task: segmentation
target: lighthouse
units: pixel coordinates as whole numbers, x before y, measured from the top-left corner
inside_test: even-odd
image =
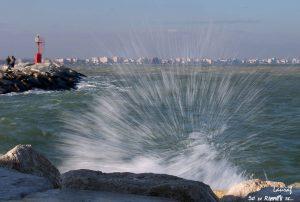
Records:
[[[35,64],[41,63],[42,61],[42,55],[44,43],[45,43],[43,39],[38,35],[35,38],[35,42],[37,46],[37,53],[36,53],[34,58]]]

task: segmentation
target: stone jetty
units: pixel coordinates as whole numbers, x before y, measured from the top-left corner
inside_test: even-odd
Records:
[[[73,70],[69,68],[52,62],[47,62],[49,63],[37,64],[21,63],[10,69],[4,66],[0,70],[0,94],[4,94],[14,92],[22,92],[35,89],[50,90],[69,90],[75,88],[77,84],[84,75]]]
[[[208,185],[201,182],[187,180],[177,177],[168,175],[147,173],[140,174],[128,173],[103,173],[99,171],[85,170],[75,170],[62,174],[41,154],[34,150],[31,145],[18,145],[0,157],[0,200],[13,200],[46,201],[50,199],[60,201],[60,200],[75,201],[79,198],[85,201],[157,201],[190,201],[213,202],[218,201],[217,197]]]
[[[234,201],[286,201],[289,199],[296,201],[300,201],[300,193],[299,184],[296,183],[288,186],[281,182],[264,181],[259,179],[248,180],[235,185],[228,190],[213,190],[207,185],[201,182],[189,180],[169,175],[162,174],[144,173],[139,174],[129,173],[104,173],[100,171],[96,171],[83,169],[79,170],[72,170],[62,174],[51,163],[48,159],[38,152],[33,149],[31,145],[18,145],[0,157],[0,201],[14,200],[31,201],[97,201],[164,202],[168,201],[197,202]]]

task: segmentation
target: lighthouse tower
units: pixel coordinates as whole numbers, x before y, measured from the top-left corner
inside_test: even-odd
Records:
[[[42,61],[42,55],[44,43],[45,43],[43,39],[38,35],[35,38],[35,42],[37,46],[37,53],[36,53],[34,58],[35,64],[41,63]]]

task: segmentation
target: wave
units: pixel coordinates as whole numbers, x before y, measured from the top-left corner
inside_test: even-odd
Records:
[[[245,179],[247,175],[229,160],[230,154],[227,150],[230,145],[220,142],[228,128],[233,117],[242,112],[243,116],[239,118],[245,121],[260,109],[261,89],[255,85],[265,77],[251,74],[236,75],[232,73],[193,73],[183,76],[173,71],[162,71],[158,74],[140,74],[126,69],[127,75],[120,74],[123,81],[115,84],[116,88],[106,88],[102,94],[95,97],[89,111],[78,114],[71,114],[65,118],[65,130],[63,134],[63,145],[60,149],[69,156],[61,166],[61,170],[85,168],[101,170],[106,172],[119,171],[164,173],[178,176],[193,180],[203,181],[214,188],[226,188]]]

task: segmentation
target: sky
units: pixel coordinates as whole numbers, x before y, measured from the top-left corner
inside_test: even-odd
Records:
[[[36,49],[34,41],[35,34],[39,34],[46,40],[44,56],[49,58],[62,57],[77,57],[82,58],[105,55],[115,55],[133,57],[145,56],[176,57],[183,57],[187,56],[198,57],[226,58],[230,57],[247,58],[286,57],[300,57],[300,0],[183,0],[58,0],[1,0],[0,19],[0,59],[10,55],[14,55],[20,58],[32,58]]]

